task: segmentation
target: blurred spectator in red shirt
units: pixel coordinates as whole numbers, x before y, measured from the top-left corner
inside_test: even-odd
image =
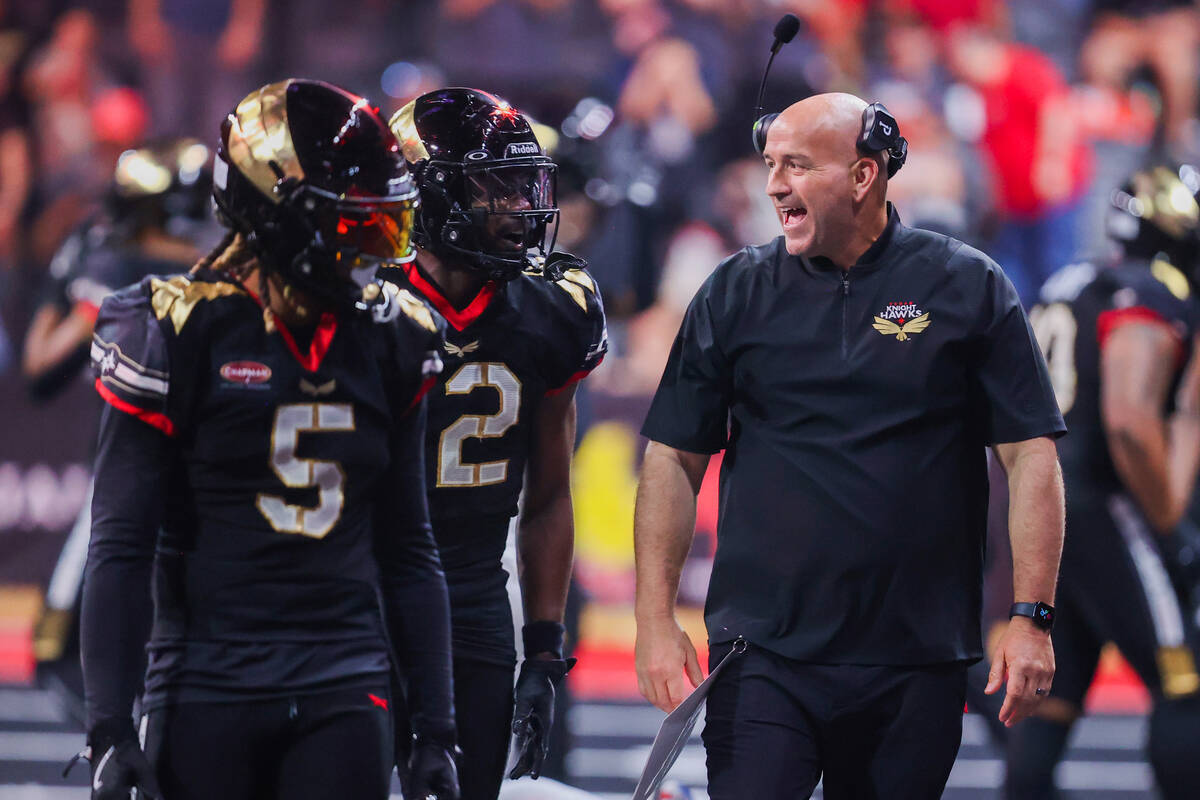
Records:
[[[992,32],[978,26],[958,26],[948,33],[949,65],[957,77],[973,89],[982,100],[983,124],[979,142],[992,170],[997,228],[988,252],[1008,274],[1026,304],[1031,302],[1044,279],[1075,256],[1079,205],[1090,179],[1091,151],[1074,111],[1070,92],[1060,72],[1048,58],[1036,50],[1004,41]]]
[[[1200,25],[1194,3],[1189,0],[1094,0],[1092,27],[1080,53],[1080,64],[1083,75],[1089,82],[1116,92],[1125,93],[1130,78],[1139,68],[1148,67],[1152,70],[1162,97],[1162,124],[1166,142],[1178,157],[1194,158],[1200,148],[1200,133],[1196,129],[1198,78],[1200,74]]]

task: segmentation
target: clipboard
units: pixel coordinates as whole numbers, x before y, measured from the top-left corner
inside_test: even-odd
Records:
[[[656,736],[638,784],[633,795],[633,800],[656,800],[662,782],[686,745],[704,707],[707,696],[724,668],[733,658],[746,652],[747,644],[744,638],[738,637],[729,653],[712,669],[707,677],[684,699],[680,705],[665,717]]]

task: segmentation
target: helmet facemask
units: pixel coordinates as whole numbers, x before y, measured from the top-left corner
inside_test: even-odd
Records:
[[[452,252],[456,259],[487,273],[491,279],[505,281],[514,279],[523,271],[535,266],[552,250],[556,236],[559,211],[555,201],[556,167],[548,157],[536,156],[516,159],[469,161],[465,163],[430,162],[425,173],[446,175],[448,207],[445,221],[430,242],[432,249]]]

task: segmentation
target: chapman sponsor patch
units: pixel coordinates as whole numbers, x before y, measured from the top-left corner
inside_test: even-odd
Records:
[[[270,380],[272,372],[269,366],[256,361],[233,361],[222,365],[219,371],[221,378],[226,382],[237,385],[255,388],[262,387]]]

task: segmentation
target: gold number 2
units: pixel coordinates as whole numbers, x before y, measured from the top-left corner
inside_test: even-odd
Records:
[[[485,387],[497,390],[500,402],[498,413],[491,415],[463,415],[445,429],[440,436],[438,460],[437,487],[471,487],[502,483],[507,479],[508,459],[478,464],[462,463],[462,442],[468,438],[490,438],[502,436],[519,419],[521,383],[504,363],[475,362],[465,364],[445,384],[445,394],[468,394],[478,388]]]

